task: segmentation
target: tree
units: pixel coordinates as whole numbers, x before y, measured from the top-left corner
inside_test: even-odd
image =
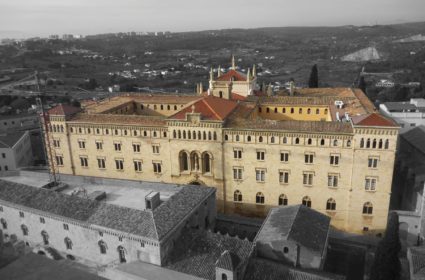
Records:
[[[361,89],[366,95],[366,91],[367,87],[364,77],[364,76],[361,76],[359,82],[358,88]]]
[[[309,88],[318,88],[319,83],[318,72],[317,64],[316,64],[312,67],[309,80],[308,85],[309,83]]]
[[[375,255],[375,258],[371,269],[370,280],[396,280],[400,279],[400,274],[401,266],[399,258],[399,253],[401,249],[401,244],[399,238],[399,221],[397,213],[392,212],[390,214],[385,235],[383,239],[378,245]]]

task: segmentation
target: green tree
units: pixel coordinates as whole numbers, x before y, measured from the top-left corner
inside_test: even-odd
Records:
[[[399,258],[399,253],[401,249],[401,244],[399,238],[399,221],[397,213],[392,212],[390,214],[385,235],[383,239],[378,245],[375,255],[375,258],[371,269],[370,280],[400,280],[400,274],[401,266]]]
[[[318,70],[317,65],[318,64],[314,64],[311,70],[309,81],[308,83],[309,87],[310,88],[318,88],[319,84]]]

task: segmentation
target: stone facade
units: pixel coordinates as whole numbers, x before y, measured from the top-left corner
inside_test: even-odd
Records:
[[[397,144],[398,126],[376,113],[374,106],[361,91],[352,89],[318,89],[317,93],[309,89],[298,89],[289,96],[248,96],[245,100],[237,101],[211,96],[184,96],[186,104],[174,111],[174,106],[180,97],[152,96],[145,95],[116,97],[87,107],[84,112],[70,114],[50,112],[49,124],[50,130],[47,139],[56,140],[50,162],[58,173],[88,176],[166,182],[203,184],[217,188],[218,209],[222,212],[264,217],[270,206],[304,204],[331,217],[333,226],[349,232],[381,233],[385,230],[390,196],[395,152]],[[154,115],[146,111],[153,103],[158,111]],[[335,106],[337,100],[343,100],[344,106]]]

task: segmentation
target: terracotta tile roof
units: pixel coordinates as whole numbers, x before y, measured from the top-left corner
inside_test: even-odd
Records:
[[[13,204],[23,206],[45,212],[86,223],[95,225],[157,240],[162,240],[166,234],[176,227],[182,220],[193,208],[215,192],[214,188],[203,187],[199,186],[185,186],[178,192],[161,204],[153,211],[145,211],[134,209],[69,195],[45,189],[33,187],[8,181],[0,180],[0,199]]]
[[[224,252],[227,251],[237,256],[240,261],[240,265],[247,262],[252,251],[253,243],[247,240],[242,240],[236,237],[232,237],[202,230],[186,229],[182,234],[178,240],[176,240],[174,249],[169,256],[169,260],[166,266],[167,268],[198,277],[211,280],[215,279],[215,273],[216,263]]]
[[[402,134],[400,136],[411,145],[421,152],[425,155],[425,126],[421,125]]]
[[[343,276],[332,274],[318,270],[313,270],[299,269],[292,267],[286,266],[280,263],[265,259],[254,257],[249,261],[243,280],[273,280],[277,279],[294,280],[343,280],[346,278]]]
[[[353,116],[352,119],[353,124],[359,126],[368,126],[389,127],[398,127],[398,125],[392,120],[381,115],[377,113],[372,113],[370,114],[358,116]]]
[[[232,92],[230,98],[230,99],[235,100],[242,101],[246,99],[246,97],[237,93]]]
[[[9,133],[4,135],[0,135],[0,148],[13,148],[14,145],[24,136],[25,132],[26,131],[23,131],[19,132]]]
[[[260,231],[257,235],[256,240],[257,247],[262,246],[279,246],[279,240],[289,240],[295,242],[301,246],[318,253],[322,255],[327,244],[328,233],[330,226],[330,217],[329,217],[303,205],[296,205],[292,206],[288,206],[275,208],[271,209]],[[276,252],[280,250],[280,248],[275,248]],[[259,254],[262,252],[258,249]]]
[[[89,114],[81,113],[74,116],[70,119],[68,123],[77,123],[100,124],[112,124],[129,125],[152,126],[161,127],[166,125],[165,117],[160,117],[137,115],[130,115],[108,114]]]
[[[201,113],[201,119],[208,120],[217,120],[222,121],[237,107],[238,103],[234,101],[220,98],[212,96],[202,98],[201,100],[195,102],[190,106],[188,106],[169,118],[170,119],[186,119],[186,113],[192,113],[192,105],[194,108],[194,113]]]
[[[217,81],[231,81],[233,77],[234,82],[235,81],[246,81],[247,79],[246,75],[242,73],[232,69],[225,73],[215,79]]]
[[[81,111],[81,109],[73,106],[60,104],[60,105],[57,106],[49,110],[48,109],[48,114],[51,115],[61,115],[65,116],[72,115]]]

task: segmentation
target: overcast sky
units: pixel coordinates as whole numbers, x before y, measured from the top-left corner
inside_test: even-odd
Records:
[[[51,34],[91,34],[126,31],[190,31],[212,29],[235,28],[250,28],[272,26],[320,26],[382,24],[421,21],[425,21],[425,0],[245,0],[68,0],[0,0],[0,37],[14,37],[45,36]]]

